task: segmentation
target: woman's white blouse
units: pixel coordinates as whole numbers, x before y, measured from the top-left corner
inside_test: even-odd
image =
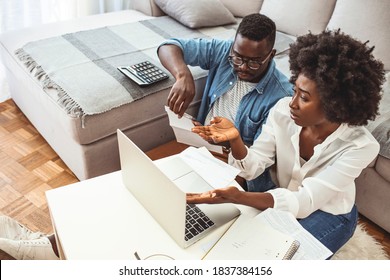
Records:
[[[291,97],[282,98],[271,110],[266,123],[263,127],[262,133],[248,150],[247,156],[241,160],[236,160],[230,153],[228,162],[241,170],[240,176],[249,180],[257,177],[268,167],[275,163],[277,184],[279,188],[268,191],[274,197],[274,208],[292,212],[298,218],[304,218],[319,209],[332,214],[344,214],[350,212],[355,202],[355,185],[354,181],[365,167],[374,160],[379,151],[379,144],[365,127],[351,127],[345,124],[340,125],[338,129],[326,138],[324,142],[314,147],[314,155],[301,166],[299,147],[299,135],[302,127],[296,125],[290,117],[290,111],[289,104]]]

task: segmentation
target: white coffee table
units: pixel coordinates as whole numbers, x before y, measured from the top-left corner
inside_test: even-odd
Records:
[[[87,259],[91,260],[106,259],[135,260],[135,251],[143,259],[156,254],[168,256],[175,259],[201,259],[211,247],[222,235],[227,230],[231,223],[220,228],[187,249],[181,249],[150,215],[138,202],[125,187],[122,182],[121,171],[112,173],[48,191],[46,195],[59,250],[61,259],[70,259],[74,260]]]

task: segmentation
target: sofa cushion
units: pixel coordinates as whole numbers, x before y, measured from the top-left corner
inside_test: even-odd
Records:
[[[178,21],[183,24],[191,28],[196,28],[210,26],[215,26],[236,23],[236,20],[231,12],[218,0],[155,0],[155,2],[165,13]]]
[[[220,1],[234,16],[239,17],[243,17],[249,14],[255,13],[259,13],[263,0],[239,0],[241,1],[233,0],[220,0]]]
[[[283,32],[296,36],[306,34],[309,30],[313,33],[319,33],[325,29],[333,12],[336,0],[315,0],[317,1],[309,0],[264,0],[260,12],[261,13],[266,15],[275,21],[277,30]]]
[[[390,53],[388,48],[390,45],[390,33],[388,29],[390,25],[390,1],[386,0],[375,0],[367,2],[366,0],[338,0],[334,10],[334,12],[327,27],[330,29],[336,29],[340,27],[343,32],[347,33],[364,42],[370,41],[368,45],[375,46],[374,55],[384,63],[386,70],[390,70]]]
[[[386,181],[390,182],[390,171],[389,173],[390,167],[390,159],[383,157],[379,155],[376,162],[375,167],[375,169]]]

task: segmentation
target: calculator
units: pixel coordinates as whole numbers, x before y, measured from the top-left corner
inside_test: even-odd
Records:
[[[167,79],[169,76],[163,71],[155,65],[149,61],[145,61],[143,62],[128,66],[119,66],[118,68],[121,72],[132,80],[140,86],[147,86],[155,83],[159,81]]]

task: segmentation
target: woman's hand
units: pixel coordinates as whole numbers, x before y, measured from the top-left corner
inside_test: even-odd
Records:
[[[274,207],[274,200],[272,194],[265,192],[248,192],[242,191],[235,187],[231,186],[226,188],[217,189],[210,191],[202,193],[187,193],[186,196],[187,203],[192,204],[211,204],[230,203],[246,205],[252,207],[256,208],[260,210],[264,210],[268,208]]]
[[[217,189],[202,193],[187,193],[186,195],[187,203],[192,204],[198,204],[205,203],[209,204],[230,203],[237,203],[239,200],[239,198],[242,193],[238,188],[234,187],[226,187],[228,188]]]
[[[213,143],[219,143],[228,141],[236,139],[240,137],[239,133],[232,122],[225,118],[221,117],[214,117],[208,126],[196,126],[191,130],[200,136],[207,141]]]

